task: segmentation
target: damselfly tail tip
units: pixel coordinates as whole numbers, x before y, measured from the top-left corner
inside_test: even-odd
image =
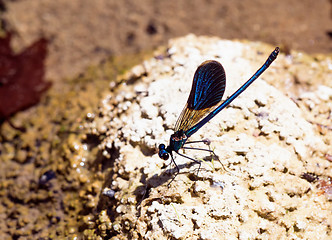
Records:
[[[272,53],[270,55],[267,61],[268,64],[267,67],[276,59],[280,51],[280,48],[278,47],[276,47]]]
[[[277,46],[273,52],[277,55],[278,53],[279,55],[280,50],[279,46],[278,48]]]

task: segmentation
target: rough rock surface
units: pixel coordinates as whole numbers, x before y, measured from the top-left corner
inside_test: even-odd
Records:
[[[211,139],[211,146],[220,160],[212,160],[207,153],[199,151],[185,151],[186,155],[202,160],[201,171],[197,171],[198,165],[177,155],[175,159],[180,168],[180,173],[168,187],[177,169],[168,161],[161,160],[156,153],[159,144],[168,142],[177,118],[186,102],[191,86],[193,75],[198,65],[205,60],[213,59],[222,63],[226,72],[226,91],[223,99],[229,96],[249,78],[264,62],[274,48],[258,43],[244,43],[190,35],[170,41],[168,49],[134,68],[122,78],[127,82],[103,100],[99,112],[88,126],[90,133],[103,138],[100,148],[103,154],[113,165],[113,172],[104,184],[105,188],[99,208],[99,231],[99,236],[113,236],[118,239],[134,238],[157,239],[331,239],[332,212],[331,192],[320,190],[319,180],[330,180],[332,166],[328,158],[332,153],[331,113],[332,87],[332,59],[313,61],[307,69],[309,75],[318,67],[325,68],[323,75],[331,85],[309,87],[296,97],[283,93],[285,82],[289,82],[290,70],[302,64],[300,52],[287,56],[281,53],[269,69],[232,103],[190,138],[190,140]],[[83,232],[87,237],[97,232],[87,229]],[[313,181],[304,176],[315,176]],[[322,118],[320,124],[313,122]],[[208,148],[203,144],[200,148]]]

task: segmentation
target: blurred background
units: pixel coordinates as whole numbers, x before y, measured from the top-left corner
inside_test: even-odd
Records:
[[[83,71],[87,66],[97,63],[106,57],[138,52],[152,49],[159,45],[167,43],[168,39],[185,35],[191,33],[198,35],[209,35],[227,39],[245,39],[253,41],[262,41],[274,45],[278,45],[288,50],[294,49],[311,53],[332,53],[332,18],[331,0],[274,0],[270,1],[258,0],[166,0],[157,1],[151,0],[125,0],[121,1],[113,0],[97,0],[93,1],[85,0],[36,0],[32,1],[22,0],[0,0],[2,25],[14,32],[12,44],[16,50],[24,48],[41,37],[49,38],[49,55],[47,59],[47,78],[56,79],[75,75]]]

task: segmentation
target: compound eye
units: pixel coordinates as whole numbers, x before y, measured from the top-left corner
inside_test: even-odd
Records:
[[[166,152],[165,152],[161,154],[161,158],[164,160],[167,160],[169,158],[169,154]]]
[[[167,160],[169,158],[169,154],[166,149],[166,146],[164,144],[160,144],[159,147],[159,157],[164,160]]]

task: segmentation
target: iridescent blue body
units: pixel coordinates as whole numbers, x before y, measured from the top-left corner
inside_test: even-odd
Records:
[[[167,147],[163,144],[159,144],[159,157],[167,161],[170,155],[179,173],[179,168],[175,162],[172,153],[173,151],[184,157],[192,160],[200,164],[200,161],[191,158],[178,152],[186,144],[189,137],[200,129],[205,124],[223,109],[227,106],[264,72],[276,58],[279,52],[278,46],[270,55],[261,68],[245,83],[234,93],[219,105],[225,90],[226,82],[225,72],[221,64],[212,60],[203,62],[197,69],[194,76],[192,87],[188,100],[175,125],[175,133],[171,135],[169,144]],[[203,141],[195,141],[198,142],[205,142]],[[212,151],[204,149],[206,151]]]

